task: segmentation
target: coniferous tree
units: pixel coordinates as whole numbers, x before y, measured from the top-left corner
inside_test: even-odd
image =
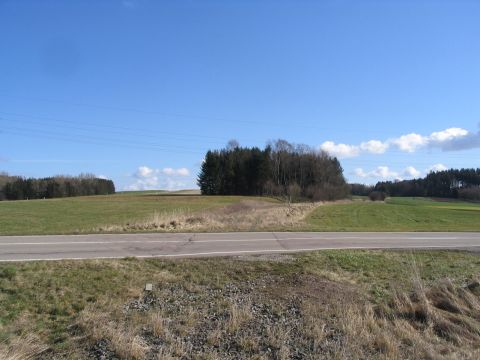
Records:
[[[262,195],[285,196],[290,199],[302,197],[317,200],[329,200],[342,198],[348,195],[349,189],[343,176],[343,171],[337,159],[329,156],[325,153],[317,151],[305,145],[294,145],[282,140],[278,140],[269,144],[265,149],[240,147],[239,142],[230,142],[225,149],[207,152],[198,179],[198,184],[203,194],[214,195],[218,194],[227,195]]]
[[[60,176],[39,179],[29,178],[27,179],[19,177],[7,177],[3,175],[0,178],[0,200],[20,200],[77,196],[92,195],[105,195],[115,193],[115,187],[113,181],[104,179],[97,178],[91,175],[82,175],[78,177]]]

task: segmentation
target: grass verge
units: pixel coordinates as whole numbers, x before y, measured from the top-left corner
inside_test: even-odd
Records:
[[[236,258],[187,259],[172,261],[155,259],[141,260],[136,259],[45,262],[0,264],[0,355],[12,359],[38,358],[43,359],[213,359],[367,358],[371,359],[410,358],[474,358],[479,355],[480,337],[480,256],[476,253],[449,251],[322,251],[295,255],[245,256]],[[153,292],[142,291],[146,282],[154,284]],[[27,344],[18,356],[18,343]]]

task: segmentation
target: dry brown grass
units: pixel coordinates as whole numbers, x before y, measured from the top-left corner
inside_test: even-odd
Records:
[[[455,285],[448,280],[442,280],[432,287],[426,288],[419,280],[412,293],[396,292],[390,303],[376,305],[361,297],[359,290],[349,283],[340,284],[308,275],[304,275],[288,283],[277,283],[269,279],[265,288],[256,294],[238,294],[225,298],[212,298],[206,308],[200,303],[175,303],[178,307],[172,314],[156,308],[146,312],[126,313],[117,307],[110,314],[90,308],[83,311],[80,322],[90,341],[107,340],[112,351],[121,359],[142,359],[154,357],[158,359],[172,359],[191,358],[194,353],[205,359],[233,358],[223,352],[233,346],[243,358],[251,358],[255,354],[264,359],[288,359],[298,355],[298,348],[309,349],[304,355],[306,359],[316,359],[320,355],[328,359],[476,359],[480,354],[480,299],[472,287]],[[264,316],[262,310],[253,315],[252,308],[263,309],[269,308],[268,316],[280,316],[281,321],[272,320],[266,325],[259,317]],[[301,299],[301,304],[293,319],[286,314],[294,299]],[[146,328],[154,338],[162,340],[159,348],[152,347],[151,338],[142,338]],[[215,320],[208,320],[213,312]],[[188,293],[181,296],[191,299]]]
[[[180,211],[155,213],[144,221],[119,225],[106,225],[94,230],[102,232],[147,231],[252,231],[288,228],[293,229],[300,226],[308,214],[323,203],[278,204],[264,201],[245,200],[239,203],[207,212],[198,213],[187,211]]]
[[[165,337],[168,333],[168,328],[169,322],[170,320],[165,318],[161,312],[157,311],[152,311],[149,315],[148,323],[150,323],[153,335],[157,337]]]
[[[226,329],[228,333],[234,333],[238,331],[244,324],[251,320],[253,316],[251,312],[251,303],[249,299],[245,299],[245,300],[241,302],[235,301],[231,302],[229,308],[229,315],[228,320],[226,325]]]
[[[371,304],[343,304],[339,310],[345,314],[341,318],[341,329],[347,336],[346,344],[351,350],[368,357],[378,354],[385,359],[475,359],[480,357],[480,305],[479,298],[466,288],[453,285],[447,278],[434,287],[426,289],[419,282],[412,294],[397,293],[389,306],[378,309]]]
[[[414,257],[410,252],[350,251],[330,251],[292,256],[296,260],[280,261],[267,257],[261,261],[243,261],[219,258],[170,261],[128,259],[117,261],[104,261],[22,264],[12,280],[1,278],[3,322],[11,312],[20,311],[14,322],[0,325],[0,338],[9,338],[9,343],[0,343],[0,359],[72,359],[101,358],[136,359],[289,359],[473,359],[480,358],[480,283],[470,279],[480,272],[479,254],[452,252],[417,252]],[[81,306],[67,307],[64,315],[60,316],[63,304],[72,304],[82,295],[85,300]],[[52,299],[63,299],[60,303],[46,309],[44,317],[38,317],[38,312],[51,305]],[[21,334],[36,333],[34,341],[22,340]],[[143,291],[145,282],[154,284],[152,292]],[[21,290],[17,296],[6,302],[8,295]],[[33,355],[43,350],[48,342],[48,353]],[[29,307],[18,307],[25,303],[30,295]],[[44,277],[52,282],[41,282]]]
[[[96,307],[92,306],[84,309],[80,315],[78,323],[87,336],[89,342],[94,343],[100,340],[107,340],[112,350],[122,359],[127,359],[142,360],[146,358],[146,354],[149,349],[145,342],[139,334],[139,329],[130,322],[118,321],[124,317],[118,308],[111,307],[116,310],[113,314],[109,314],[103,311],[99,310]]]
[[[36,336],[30,335],[15,337],[11,342],[7,343],[0,343],[0,359],[5,360],[26,360],[35,359],[44,352],[48,350],[48,346],[42,343]]]

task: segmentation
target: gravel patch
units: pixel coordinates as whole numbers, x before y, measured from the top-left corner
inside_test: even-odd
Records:
[[[147,322],[142,329],[141,337],[149,349],[146,359],[157,359],[160,354],[182,359],[208,358],[215,356],[221,359],[249,359],[257,355],[269,359],[312,359],[312,349],[320,350],[324,355],[333,354],[340,348],[345,339],[343,333],[336,327],[335,320],[327,312],[323,317],[325,338],[320,347],[314,344],[314,336],[308,333],[304,303],[305,295],[317,300],[320,292],[322,297],[329,297],[323,291],[337,290],[334,295],[336,299],[343,290],[339,287],[333,289],[333,285],[325,285],[328,281],[322,279],[322,284],[312,285],[313,277],[300,277],[286,281],[280,277],[270,275],[253,281],[248,281],[238,284],[230,283],[218,288],[204,286],[190,290],[178,284],[171,284],[154,292],[145,294],[141,299],[135,299],[124,305],[124,312],[127,317],[135,314],[160,313],[164,317],[166,330],[163,335],[155,335]],[[108,346],[108,342],[99,341],[91,351],[91,357],[98,360],[112,360],[117,359]],[[293,261],[281,258],[279,261]]]

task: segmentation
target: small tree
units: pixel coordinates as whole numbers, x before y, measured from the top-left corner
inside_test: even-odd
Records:
[[[386,193],[381,191],[372,191],[368,196],[371,201],[384,201],[386,197]]]

